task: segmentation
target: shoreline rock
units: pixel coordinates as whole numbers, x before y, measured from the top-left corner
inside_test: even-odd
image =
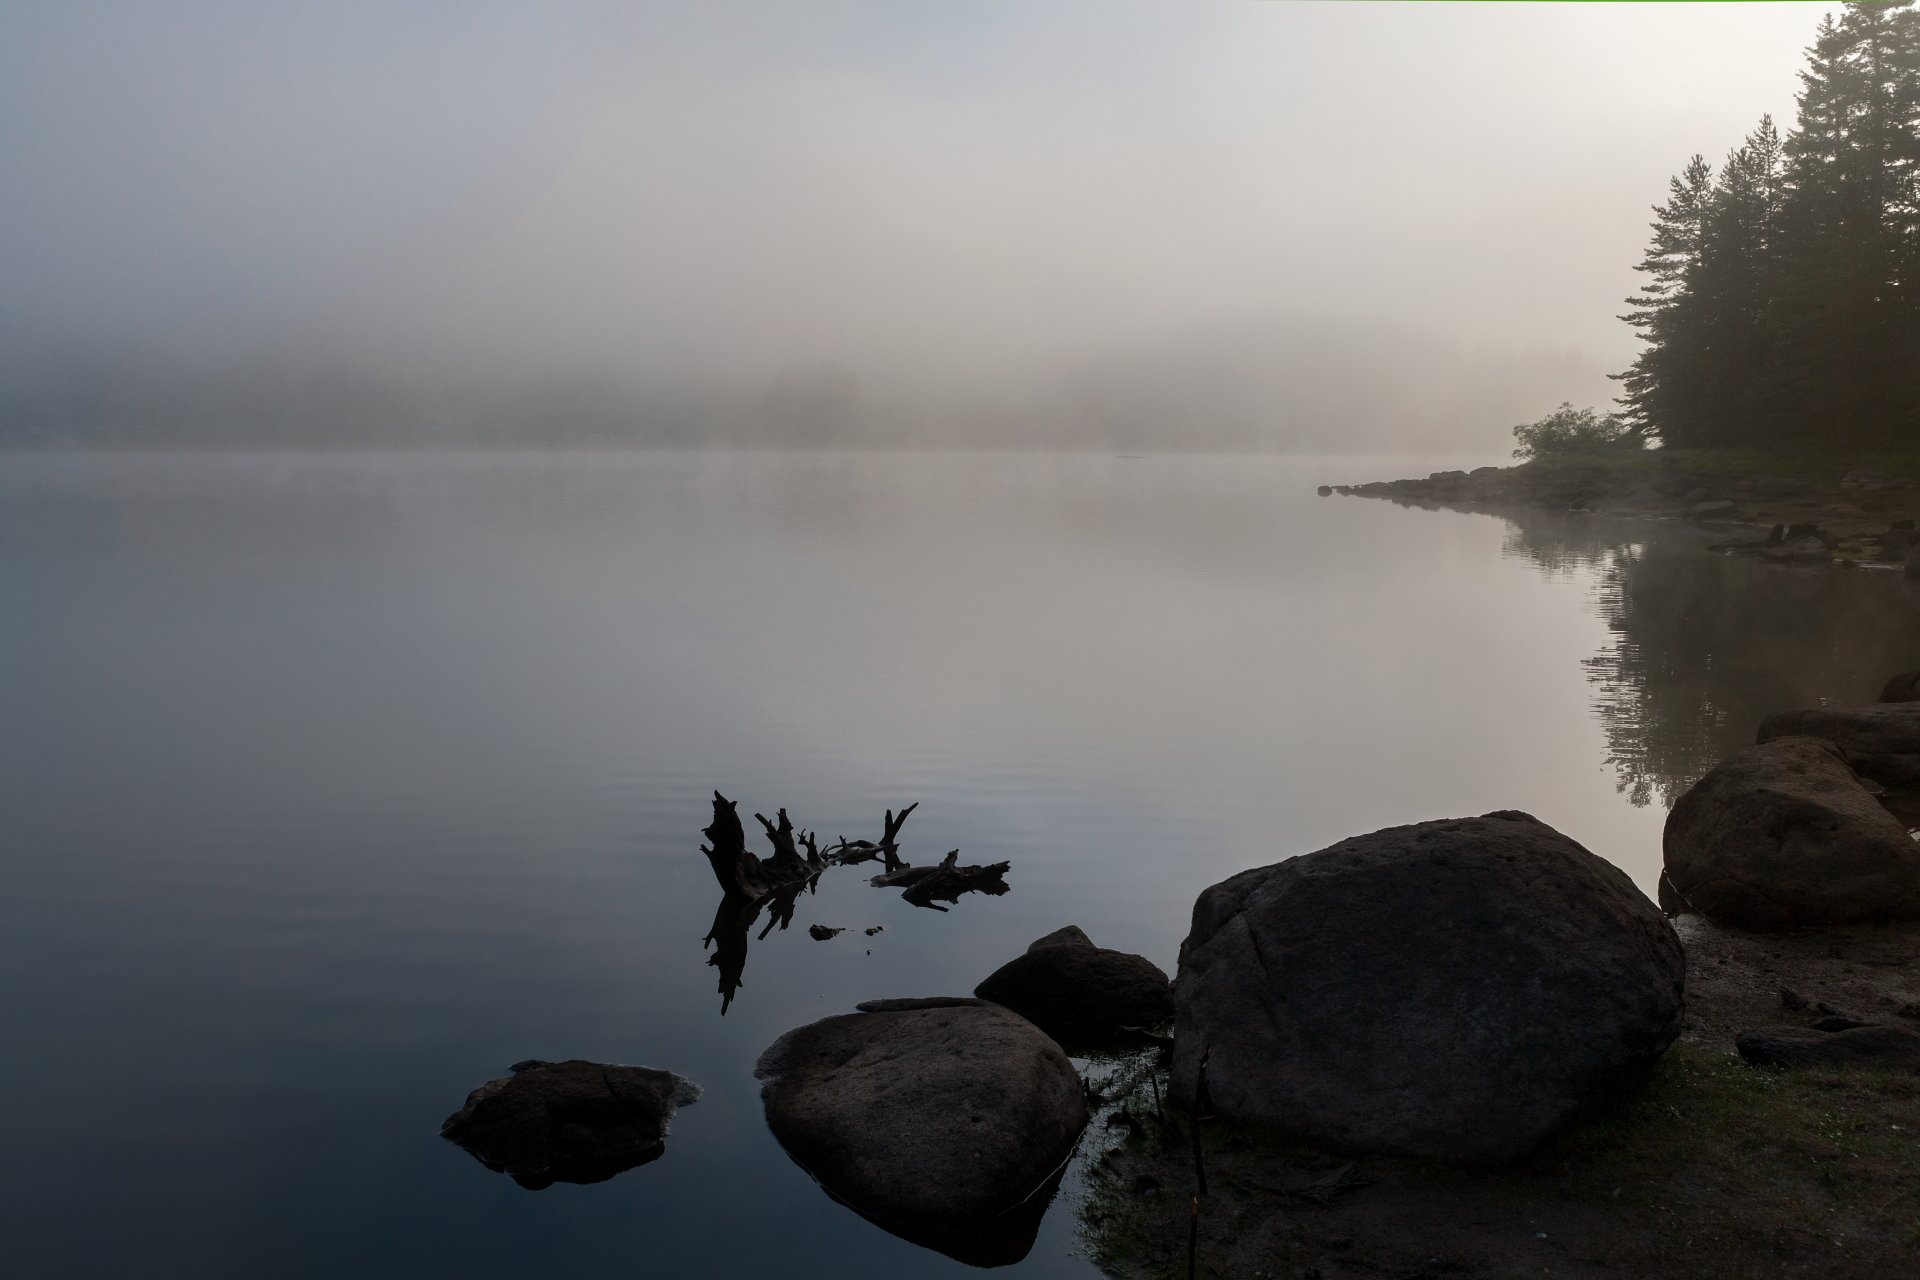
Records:
[[[1763,737],[1762,744],[1740,751],[1713,768],[1673,804],[1663,834],[1663,875],[1679,902],[1715,920],[1764,933],[1799,926],[1920,918],[1920,854],[1901,823],[1859,779],[1845,754],[1830,741],[1810,736]]]
[[[786,1033],[762,1054],[756,1066],[768,1125],[789,1156],[816,1179],[831,1197],[895,1235],[977,1265],[1004,1265],[1025,1256],[1037,1233],[1039,1220],[1087,1121],[1086,1098],[1074,1066],[1059,1046],[1025,1019],[985,1000],[942,998],[868,1001],[856,1013],[830,1017]]]
[[[1765,718],[1758,729],[1757,742],[1765,743],[1788,736],[1808,736],[1832,743],[1860,776],[1897,791],[1920,791],[1920,701],[1885,701],[1860,707],[1818,707],[1779,712]]]
[[[1233,877],[1201,893],[1180,958],[1172,1089],[1183,1103],[1287,1133],[1319,1149],[1494,1165],[1520,1156],[1611,1090],[1631,1083],[1671,1045],[1681,1026],[1684,957],[1673,928],[1622,872],[1530,815],[1510,811],[1387,829]]]
[[[1063,1044],[1092,1045],[1112,1042],[1171,1021],[1174,1015],[1172,987],[1166,974],[1143,956],[1097,947],[1078,926],[1068,926],[1034,941],[1025,953],[999,968],[975,988],[974,996],[1011,1009]]]

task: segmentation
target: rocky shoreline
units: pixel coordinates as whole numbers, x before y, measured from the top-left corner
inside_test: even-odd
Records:
[[[1735,1038],[1755,1026],[1874,1018],[1920,1031],[1920,924],[1886,924],[1753,935],[1688,913],[1672,920],[1687,956],[1686,1011],[1681,1035],[1639,1090],[1609,1101],[1521,1161],[1490,1171],[1395,1157],[1354,1157],[1284,1142],[1216,1120],[1200,1126],[1206,1187],[1195,1214],[1196,1167],[1191,1136],[1114,1121],[1121,1111],[1151,1114],[1147,1089],[1115,1101],[1094,1122],[1109,1147],[1090,1162],[1083,1221],[1095,1261],[1111,1276],[1166,1278],[1196,1276],[1353,1278],[1657,1276],[1725,1280],[1759,1275],[1861,1277],[1911,1274],[1920,1261],[1920,1158],[1912,1136],[1920,1125],[1920,1075],[1852,1069],[1768,1070],[1737,1057]]]
[[[1780,712],[1675,802],[1664,830],[1660,921],[1632,886],[1619,893],[1583,849],[1522,814],[1505,814],[1384,831],[1234,878],[1202,894],[1180,962],[1171,1094],[1196,1105],[1171,1116],[1135,1086],[1103,1118],[1126,1133],[1094,1162],[1084,1219],[1100,1262],[1114,1275],[1695,1276],[1910,1274],[1920,1261],[1920,854],[1911,831],[1920,775],[1920,671],[1893,676],[1877,704]],[[1180,1064],[1224,1044],[1233,1087],[1195,1087]],[[1231,938],[1225,1009],[1207,993],[1214,937]]]
[[[1122,1276],[1632,1276],[1885,1275],[1920,1272],[1920,856],[1909,825],[1920,799],[1920,670],[1889,679],[1879,704],[1779,712],[1679,798],[1668,813],[1657,906],[1617,868],[1531,815],[1511,810],[1390,827],[1247,870],[1199,891],[1173,979],[1146,958],[1100,947],[1074,925],[1055,929],[962,994],[872,1001],[787,1031],[757,1058],[766,1123],[781,1147],[835,1201],[896,1236],[979,1267],[1025,1258],[1076,1154],[1083,1159],[1081,1227],[1098,1263]],[[602,1180],[661,1158],[674,1109],[698,1098],[697,1086],[667,1071],[573,1060],[524,1062],[474,1091],[441,1132],[526,1188]],[[1005,891],[1005,866],[909,865],[897,840],[908,809],[886,815],[882,840],[820,844],[788,819],[758,816],[774,852],[750,854],[733,803],[716,792],[706,854],[723,894],[750,907],[809,886],[832,868],[879,861],[878,888],[979,873],[938,898]]]
[[[1685,522],[1724,536],[1711,549],[1791,564],[1892,567],[1907,566],[1911,575],[1920,576],[1920,479],[1873,467],[1852,467],[1836,475],[1769,474],[1763,460],[1722,461],[1688,454],[1661,459],[1659,450],[1607,461],[1563,458],[1511,466],[1439,471],[1422,478],[1318,486],[1318,494],[1379,498],[1415,506],[1498,513],[1518,509],[1591,512],[1604,515]]]

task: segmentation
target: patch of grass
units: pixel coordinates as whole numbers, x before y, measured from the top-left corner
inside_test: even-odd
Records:
[[[1725,1280],[1761,1275],[1920,1276],[1920,1077],[1866,1072],[1772,1071],[1699,1046],[1680,1044],[1664,1056],[1641,1087],[1609,1104],[1517,1165],[1486,1172],[1379,1158],[1357,1162],[1372,1184],[1320,1209],[1275,1191],[1312,1184],[1331,1163],[1267,1136],[1220,1122],[1202,1126],[1209,1190],[1198,1217],[1201,1275],[1414,1274],[1436,1257],[1480,1275],[1667,1276]],[[1183,1276],[1194,1179],[1190,1145],[1147,1124],[1090,1167],[1081,1218],[1091,1254],[1111,1275]],[[1124,1103],[1135,1111],[1152,1108],[1142,1089]]]
[[[1658,1205],[1684,1200],[1694,1213],[1726,1217],[1729,1226],[1817,1232],[1872,1232],[1920,1249],[1920,1076],[1873,1072],[1777,1071],[1749,1066],[1730,1055],[1683,1043],[1674,1047],[1655,1068],[1644,1088],[1564,1135],[1507,1176],[1566,1179],[1565,1192]]]

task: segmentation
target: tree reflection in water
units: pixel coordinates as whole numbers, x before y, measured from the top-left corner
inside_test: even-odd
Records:
[[[1613,635],[1597,654],[1583,660],[1619,789],[1635,805],[1670,804],[1717,761],[1751,742],[1764,715],[1792,707],[1871,702],[1888,676],[1920,665],[1920,593],[1897,573],[1879,569],[1794,568],[1705,552],[1709,537],[1690,527],[1571,514],[1527,513],[1509,516],[1504,555],[1527,560],[1551,577],[1589,576],[1592,605]]]

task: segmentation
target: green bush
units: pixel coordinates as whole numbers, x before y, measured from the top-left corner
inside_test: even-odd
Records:
[[[1515,458],[1529,461],[1550,456],[1636,451],[1644,448],[1645,441],[1636,429],[1614,414],[1601,415],[1594,408],[1574,409],[1570,402],[1563,402],[1557,410],[1534,423],[1514,426],[1513,433],[1520,446],[1512,452]]]

